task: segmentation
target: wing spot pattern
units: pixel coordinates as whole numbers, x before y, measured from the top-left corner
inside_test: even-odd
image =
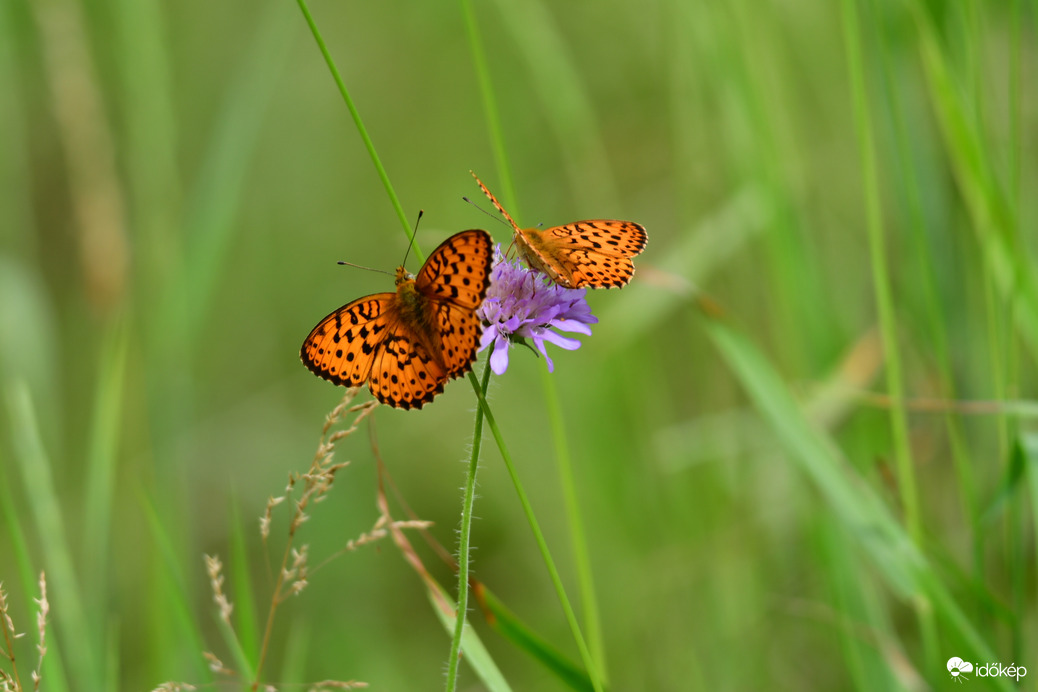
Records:
[[[388,405],[405,409],[420,408],[441,392],[449,379],[460,376],[472,366],[482,326],[475,317],[475,310],[485,297],[492,257],[492,242],[486,231],[472,230],[455,234],[434,251],[416,277],[410,277],[402,267],[397,271],[397,292],[371,295],[344,306],[321,321],[304,341],[300,354],[305,365],[318,376],[341,385],[359,386],[366,382],[375,397]]]
[[[531,266],[542,271],[558,284],[570,288],[622,287],[629,282],[634,273],[632,258],[641,253],[647,243],[647,235],[644,228],[635,222],[603,219],[586,220],[540,230],[536,228],[521,229],[485,185],[473,174],[479,187],[515,230],[514,239],[524,257]]]

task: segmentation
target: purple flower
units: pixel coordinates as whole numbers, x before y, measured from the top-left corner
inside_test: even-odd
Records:
[[[481,338],[480,351],[493,344],[490,362],[493,372],[500,376],[508,368],[508,350],[512,343],[525,343],[528,338],[547,361],[549,372],[553,371],[553,362],[545,350],[545,342],[549,342],[567,350],[579,349],[580,342],[551,330],[591,334],[591,329],[586,325],[597,323],[585,299],[585,289],[567,289],[553,283],[547,276],[523,265],[519,260],[506,261],[498,245],[495,251],[495,261],[490,274],[490,285],[483,302],[476,314],[486,325]]]

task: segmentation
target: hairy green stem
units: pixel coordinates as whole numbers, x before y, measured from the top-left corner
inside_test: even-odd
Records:
[[[470,544],[472,517],[475,494],[476,479],[481,446],[484,415],[483,407],[477,407],[475,418],[471,456],[469,463],[464,493],[458,552],[458,594],[454,629],[448,662],[446,692],[454,692],[457,688],[458,664],[460,657],[462,636],[466,620],[469,589]],[[491,374],[489,356],[485,362],[480,391],[485,396]]]

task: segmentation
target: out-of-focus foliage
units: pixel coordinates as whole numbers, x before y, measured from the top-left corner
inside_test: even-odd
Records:
[[[1037,668],[1035,608],[1035,368],[1038,340],[1036,249],[1036,21],[1034,3],[950,3],[940,13],[925,2],[500,2],[474,7],[515,191],[501,201],[524,227],[600,217],[638,220],[650,235],[631,286],[589,296],[599,322],[578,352],[552,352],[597,591],[610,690],[919,689],[946,686],[950,656],[976,661],[978,640],[997,661]],[[275,514],[268,558],[255,527],[271,495],[281,495],[289,473],[308,469],[326,415],[343,395],[299,364],[299,343],[322,316],[352,298],[393,288],[389,277],[335,265],[338,259],[392,271],[405,255],[407,238],[295,3],[7,0],[0,11],[0,573],[18,630],[31,632],[38,571],[47,569],[51,610],[45,689],[149,689],[166,680],[210,681],[202,650],[236,661],[217,622],[202,554],[222,554],[244,651],[254,664],[290,513]],[[311,8],[407,214],[426,211],[417,239],[426,252],[457,230],[482,226],[507,247],[510,230],[460,200],[482,201],[470,168],[497,191],[500,174],[461,7],[446,2],[318,2]],[[313,568],[307,589],[278,608],[265,681],[361,680],[383,690],[440,690],[449,642],[420,581],[388,539]],[[335,459],[350,462],[299,533],[314,567],[371,528],[378,516],[374,439],[404,498],[451,550],[476,399],[463,379],[421,411],[377,410],[374,423],[339,443]],[[475,575],[537,635],[579,658],[495,447],[485,443],[473,537]],[[488,397],[572,596],[577,590],[538,358],[518,348]],[[514,689],[566,689],[559,679],[471,613],[482,641]],[[430,550],[422,559],[443,585],[455,582]],[[835,504],[854,487],[866,498],[850,509]],[[703,329],[703,304],[727,324]],[[895,534],[852,517],[885,517]],[[906,406],[891,408],[891,387],[901,386]]]

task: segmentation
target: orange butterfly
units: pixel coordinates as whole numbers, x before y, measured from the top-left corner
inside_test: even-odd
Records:
[[[629,221],[597,219],[580,221],[543,230],[535,228],[521,229],[485,185],[472,173],[480,188],[514,229],[514,240],[527,263],[546,274],[556,283],[567,288],[599,288],[622,287],[629,282],[634,273],[632,258],[642,252],[647,242],[647,233],[642,225]]]
[[[474,313],[486,294],[492,257],[492,240],[484,230],[473,229],[453,235],[436,248],[415,277],[407,273],[403,265],[396,270],[396,292],[370,295],[351,302],[325,317],[312,331],[303,343],[300,353],[303,363],[315,374],[336,384],[353,387],[368,383],[370,391],[380,401],[396,408],[420,408],[442,391],[447,381],[468,372],[475,357],[483,327]]]

